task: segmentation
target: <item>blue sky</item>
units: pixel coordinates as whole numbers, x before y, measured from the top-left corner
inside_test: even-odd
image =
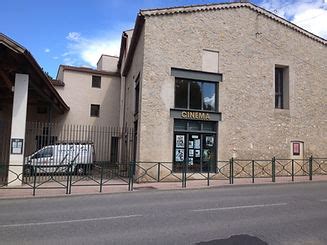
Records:
[[[91,0],[1,0],[0,31],[24,46],[31,52],[41,66],[54,77],[60,64],[93,67],[102,52],[113,55],[118,55],[121,33],[125,30],[133,28],[135,19],[139,9],[166,7],[184,5],[229,2],[229,0],[221,1],[215,0]],[[327,0],[256,0],[252,2],[265,8],[285,18],[322,37],[327,38]]]

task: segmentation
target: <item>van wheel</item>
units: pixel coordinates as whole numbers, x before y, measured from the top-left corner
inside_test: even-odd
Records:
[[[77,165],[79,166],[76,166],[75,171],[76,175],[85,175],[86,174],[86,170],[85,166],[81,165]]]

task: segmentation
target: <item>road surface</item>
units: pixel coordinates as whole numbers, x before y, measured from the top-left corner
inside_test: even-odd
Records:
[[[139,244],[254,244],[322,244],[327,244],[327,182],[316,182],[301,184],[287,184],[252,186],[236,186],[195,190],[155,191],[102,195],[80,196],[7,200],[0,200],[0,244]],[[239,243],[228,243],[234,239]]]

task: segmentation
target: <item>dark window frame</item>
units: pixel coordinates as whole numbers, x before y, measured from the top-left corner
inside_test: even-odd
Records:
[[[134,93],[135,93],[134,96],[134,116],[135,116],[139,113],[140,99],[140,74],[139,74],[136,79],[134,83],[135,84]]]
[[[212,81],[208,81],[191,79],[187,78],[187,79],[179,77],[175,77],[174,98],[174,108],[177,109],[194,110],[198,111],[211,112],[218,112],[218,101],[219,97],[218,95],[219,87],[219,83]],[[213,110],[205,110],[204,107],[203,87],[204,83],[205,84],[214,84],[215,90],[215,109]],[[177,107],[176,104],[176,81],[178,80],[182,80],[187,81],[187,107]],[[201,108],[199,109],[194,109],[190,107],[190,98],[191,90],[190,90],[192,82],[196,82],[201,84]]]
[[[284,109],[284,68],[279,67],[275,67],[275,108],[278,109]]]
[[[92,75],[92,88],[101,88],[101,80],[102,80],[101,76],[96,75]]]
[[[100,117],[100,105],[98,104],[91,104],[90,109],[90,117]],[[97,112],[93,111],[92,108],[97,108]]]

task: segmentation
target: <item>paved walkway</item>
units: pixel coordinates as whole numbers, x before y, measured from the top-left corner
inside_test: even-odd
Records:
[[[186,188],[182,188],[182,182],[163,182],[141,183],[134,183],[133,187],[133,191],[173,190],[180,189],[192,189],[205,188],[224,187],[236,185],[250,185],[267,184],[290,183],[310,182],[323,181],[327,181],[327,175],[321,176],[314,176],[312,181],[309,180],[308,176],[296,176],[293,182],[291,177],[276,177],[276,182],[272,183],[272,178],[256,178],[253,184],[251,178],[234,178],[234,184],[229,184],[229,180],[210,180],[209,187],[207,180],[187,180]],[[110,185],[104,185],[101,193],[100,192],[100,186],[96,182],[88,181],[78,182],[79,186],[72,186],[70,195],[66,195],[66,188],[55,182],[50,182],[43,184],[39,188],[35,190],[35,197],[51,197],[62,196],[83,195],[109,193],[117,193],[128,192],[128,184],[122,181],[114,180],[110,181]],[[0,199],[22,198],[33,197],[33,188],[26,186],[19,186],[14,189],[10,188],[0,188]]]

